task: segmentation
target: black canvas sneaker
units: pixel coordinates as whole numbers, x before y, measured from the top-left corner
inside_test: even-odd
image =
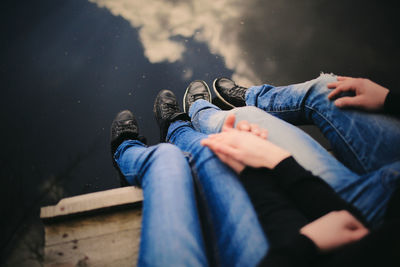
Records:
[[[197,100],[202,99],[211,102],[211,94],[210,90],[208,86],[204,81],[200,80],[196,80],[192,82],[191,82],[187,88],[184,95],[183,100],[183,106],[184,112],[188,113],[189,110],[192,104]]]
[[[223,78],[218,78],[214,80],[213,84],[213,88],[218,98],[224,102],[226,104],[232,107],[239,107],[244,106],[246,105],[245,100],[245,94],[247,90],[247,88],[238,85],[233,81],[230,79],[222,77]]]

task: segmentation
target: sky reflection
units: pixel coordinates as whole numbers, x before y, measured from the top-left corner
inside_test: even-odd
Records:
[[[144,54],[151,63],[182,61],[186,50],[186,44],[189,38],[207,45],[210,52],[216,55],[222,56],[226,67],[233,71],[233,78],[241,83],[250,85],[259,82],[244,58],[245,54],[239,45],[238,36],[240,29],[244,25],[243,14],[252,1],[241,1],[225,0],[221,1],[209,0],[174,1],[148,0],[145,4],[141,1],[118,0],[88,0],[102,7],[108,8],[115,16],[120,16],[129,21],[132,26],[138,29],[139,37],[144,49]],[[182,77],[188,81],[192,77],[189,65],[189,71]]]

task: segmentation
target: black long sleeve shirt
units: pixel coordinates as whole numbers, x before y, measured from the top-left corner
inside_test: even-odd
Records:
[[[247,168],[241,173],[241,180],[249,195],[257,212],[259,219],[270,244],[270,249],[260,265],[265,266],[339,266],[377,266],[396,266],[391,264],[396,261],[396,252],[400,253],[400,218],[399,214],[400,208],[400,190],[397,190],[391,199],[388,210],[389,217],[381,227],[375,230],[359,241],[345,246],[327,254],[321,254],[311,240],[299,233],[300,228],[312,221],[334,210],[347,210],[365,224],[365,220],[359,211],[338,196],[329,185],[300,166],[291,156],[276,166],[274,170]]]

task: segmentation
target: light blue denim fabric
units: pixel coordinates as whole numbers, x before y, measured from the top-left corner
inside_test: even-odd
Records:
[[[397,181],[398,173],[396,170],[400,167],[400,164],[396,162],[386,168],[360,175],[350,170],[337,160],[307,134],[298,128],[255,107],[246,107],[238,108],[228,111],[222,111],[214,105],[204,100],[198,100],[191,107],[189,111],[189,115],[196,130],[206,134],[215,133],[220,131],[224,121],[229,112],[235,113],[237,122],[242,120],[246,120],[252,123],[256,123],[268,130],[268,140],[277,145],[289,151],[293,156],[303,167],[324,180],[345,200],[357,207],[364,215],[371,226],[375,226],[381,223],[386,207],[388,201],[395,188],[393,185]]]
[[[326,87],[327,83],[337,81],[336,76],[331,74],[321,74],[318,78],[304,83],[277,87],[266,85],[250,87],[246,93],[246,105],[255,106],[277,117],[295,125],[302,124],[315,124],[330,142],[333,150],[337,158],[350,169],[357,173],[362,174],[377,170],[388,164],[400,161],[400,120],[386,115],[373,113],[354,109],[339,109],[326,96],[332,91]]]
[[[200,141],[207,136],[194,130],[189,122],[178,121],[171,124],[168,131],[167,140],[173,143],[183,151],[190,153],[191,157],[191,163],[195,171],[194,177],[200,193],[201,199],[205,204],[206,212],[209,216],[207,223],[208,228],[212,229],[213,233],[212,235],[216,246],[215,254],[218,255],[218,265],[225,266],[256,266],[268,250],[268,244],[254,209],[248,196],[245,190],[234,172],[217,158],[208,148],[201,146]]]
[[[195,188],[190,167],[182,152],[174,145],[165,143],[149,147],[136,140],[123,141],[116,151],[114,158],[129,183],[142,188],[144,194],[141,237],[138,266],[208,266],[195,195]]]

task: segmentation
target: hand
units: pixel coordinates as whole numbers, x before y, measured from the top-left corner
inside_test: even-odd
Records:
[[[261,138],[266,139],[268,133],[266,129],[262,129],[256,124],[251,124],[245,120],[238,122],[236,125],[236,129],[240,131],[249,132]],[[220,160],[232,168],[236,173],[240,173],[245,168],[245,164],[242,163],[222,153],[214,151],[214,153],[218,156]],[[233,114],[229,114],[224,122],[224,124],[222,128],[222,132],[227,132],[230,130],[235,128],[235,115]]]
[[[259,125],[255,124],[251,124],[248,122],[244,120],[240,121],[236,124],[236,125],[236,129],[240,131],[249,132],[264,139],[267,139],[268,133],[269,132],[265,129],[260,128]],[[234,126],[235,120],[235,115],[233,114],[229,114],[225,120],[224,124],[222,128],[222,132],[225,132],[230,130],[231,129],[235,128]]]
[[[202,140],[201,144],[208,147],[212,150],[219,156],[221,160],[230,166],[239,173],[243,169],[236,169],[231,165],[233,160],[244,165],[255,167],[266,167],[272,169],[280,162],[284,159],[290,156],[290,153],[267,140],[265,140],[248,132],[241,131],[234,129],[227,129],[226,131],[216,134],[211,135],[207,138]]]
[[[301,228],[299,232],[312,240],[320,250],[326,252],[334,249],[346,244],[356,241],[360,239],[369,233],[369,230],[362,225],[358,220],[347,211],[344,210],[340,211],[334,211],[327,214]]]
[[[351,96],[341,97],[335,100],[334,104],[340,108],[352,107],[359,108],[367,110],[378,110],[383,108],[384,102],[389,90],[373,82],[368,79],[358,78],[344,77],[338,76],[337,82],[330,83],[326,86],[331,89],[335,89],[328,95],[328,99],[332,99],[340,94],[340,93],[348,91],[354,91],[356,96]]]

